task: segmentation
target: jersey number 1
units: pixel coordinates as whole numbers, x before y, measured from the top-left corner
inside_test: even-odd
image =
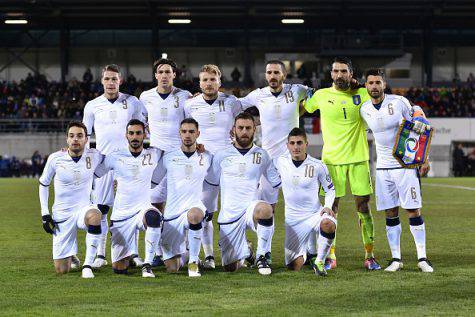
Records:
[[[344,116],[344,119],[347,119],[346,108],[342,108]]]

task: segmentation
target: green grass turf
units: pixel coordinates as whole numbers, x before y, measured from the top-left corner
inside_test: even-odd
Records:
[[[283,203],[278,204],[276,216],[276,228],[273,245],[273,276],[259,276],[255,269],[244,269],[235,274],[224,273],[220,266],[214,271],[205,272],[200,279],[189,279],[185,271],[175,275],[166,274],[163,268],[156,270],[157,278],[144,280],[136,270],[132,276],[118,276],[113,274],[109,266],[97,272],[94,280],[81,280],[79,271],[58,277],[54,272],[51,257],[51,237],[41,228],[39,203],[37,196],[37,181],[29,179],[0,179],[0,315],[118,315],[248,315],[340,315],[344,314],[361,315],[471,315],[475,308],[475,255],[473,245],[475,241],[475,191],[471,190],[432,186],[442,184],[475,188],[475,178],[455,179],[423,179],[424,218],[426,222],[428,255],[435,267],[435,274],[418,273],[414,245],[406,216],[402,213],[401,220],[403,226],[402,247],[405,270],[393,274],[382,272],[366,272],[363,268],[363,250],[352,199],[349,195],[342,202],[337,243],[338,269],[329,272],[328,278],[318,278],[308,267],[300,272],[290,272],[283,266]],[[384,214],[374,212],[376,232],[376,256],[384,267],[390,256],[385,235]],[[79,248],[81,261],[84,255],[84,234],[80,233]],[[374,211],[374,197],[371,204]]]

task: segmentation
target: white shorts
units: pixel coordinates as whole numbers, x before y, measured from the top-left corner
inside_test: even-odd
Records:
[[[255,232],[257,231],[254,221],[254,211],[257,204],[265,201],[259,200],[250,202],[243,215],[235,221],[228,223],[220,223],[219,228],[220,236],[218,244],[221,250],[222,266],[227,265],[246,258],[250,255],[246,235],[246,230],[251,230]]]
[[[151,203],[153,204],[166,202],[167,194],[167,180],[165,176],[160,182],[158,185],[151,189]]]
[[[79,209],[78,212],[73,213],[70,217],[64,220],[57,222],[53,237],[53,259],[56,260],[63,259],[77,254],[78,250],[77,239],[77,230],[87,230],[87,227],[85,223],[85,216],[87,212],[92,209],[98,209],[97,205],[88,205]]]
[[[285,240],[284,244],[285,248],[285,265],[288,265],[301,256],[306,257],[308,240],[311,234],[317,234],[320,230],[320,224],[323,219],[328,219],[337,225],[337,222],[335,218],[328,215],[326,213],[322,216],[319,214],[323,207],[319,211],[306,217],[302,217],[298,219],[285,219]]]
[[[268,181],[264,176],[261,176],[259,187],[259,199],[264,201],[272,205],[277,203],[278,199],[279,192],[279,188],[274,188]]]
[[[136,235],[137,229],[145,232],[145,226],[143,222],[145,213],[149,210],[154,210],[160,212],[155,207],[151,206],[142,209],[134,215],[128,218],[121,220],[111,220],[110,228],[111,238],[111,253],[112,263],[117,262],[136,253]]]
[[[202,200],[206,207],[208,212],[212,213],[218,210],[218,204],[219,186],[215,186],[211,185],[205,181],[203,185],[203,187]]]
[[[422,207],[422,202],[420,185],[416,169],[407,169],[402,168],[398,169],[376,169],[376,202],[377,210],[384,210],[400,206],[405,209],[416,209]]]
[[[177,217],[170,218],[164,217],[163,227],[162,232],[161,239],[161,243],[163,254],[163,260],[167,260],[182,254],[186,252],[186,240],[187,232],[189,225],[187,215],[188,210],[195,208],[199,208],[203,213],[204,217],[206,209],[202,202],[198,202],[192,205],[185,209],[185,211]]]
[[[93,196],[92,201],[96,204],[100,204],[110,206],[112,206],[114,201],[114,174],[112,169],[100,178],[96,178],[94,181],[93,192]]]

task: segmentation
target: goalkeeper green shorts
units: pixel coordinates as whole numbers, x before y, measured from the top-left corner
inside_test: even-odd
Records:
[[[347,180],[348,179],[352,195],[361,196],[365,196],[373,193],[373,189],[370,174],[369,161],[364,161],[356,163],[339,165],[334,165],[326,164],[327,167],[336,191],[336,198],[346,196]],[[324,194],[322,190],[321,192],[322,196]]]

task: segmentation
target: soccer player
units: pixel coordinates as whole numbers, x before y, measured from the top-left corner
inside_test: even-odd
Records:
[[[96,149],[84,149],[88,140],[87,129],[83,123],[73,121],[68,124],[67,131],[67,140],[68,148],[54,153],[49,156],[40,180],[39,193],[43,226],[45,231],[53,235],[53,259],[56,272],[60,274],[68,273],[71,269],[72,259],[77,253],[77,229],[86,230],[86,254],[82,272],[82,278],[95,278],[91,268],[100,242],[101,228],[101,213],[96,205],[90,205],[90,198],[95,168],[103,161],[103,157]],[[49,195],[49,186],[54,177],[55,197],[51,216],[48,205]]]
[[[113,210],[111,216],[111,255],[113,271],[118,274],[126,274],[130,263],[130,258],[136,251],[136,230],[145,231],[145,258],[142,267],[142,277],[155,277],[151,265],[160,241],[162,216],[158,209],[151,205],[150,192],[152,179],[156,182],[160,181],[156,167],[162,155],[162,151],[152,147],[144,150],[143,143],[145,136],[145,124],[137,119],[131,119],[126,126],[126,138],[129,148],[117,150],[107,155],[96,173],[97,178],[106,175],[112,169],[117,182],[117,186]]]
[[[124,136],[127,124],[133,118],[143,120],[142,115],[142,105],[136,97],[119,92],[119,87],[122,81],[120,70],[117,65],[112,64],[104,67],[102,71],[102,77],[101,81],[104,89],[104,94],[88,102],[85,106],[84,110],[83,123],[87,126],[87,131],[91,134],[94,128],[96,140],[96,147],[102,154],[107,155],[116,150],[128,148],[127,140]],[[114,201],[114,178],[113,171],[94,182],[94,199],[102,213],[101,225],[102,229],[101,243],[98,249],[98,255],[92,266],[97,268],[108,264],[105,257],[106,251],[106,243],[108,227],[107,214]],[[135,263],[140,266],[143,262],[138,257],[134,257]],[[138,255],[138,248],[136,248],[135,254]]]
[[[383,70],[371,69],[366,72],[366,88],[372,100],[363,103],[360,110],[361,115],[373,133],[375,141],[377,154],[376,177],[376,200],[377,210],[384,210],[386,214],[386,232],[392,256],[392,261],[384,271],[394,272],[400,270],[403,266],[400,248],[401,225],[399,218],[399,205],[407,211],[409,218],[410,230],[413,236],[419,261],[418,266],[422,272],[433,272],[433,268],[426,255],[426,236],[424,220],[421,215],[422,199],[418,171],[414,168],[408,169],[401,166],[392,154],[399,127],[404,119],[416,122],[415,129],[419,133],[423,133],[427,127],[428,123],[418,105],[413,108],[407,99],[399,95],[384,94],[386,83]],[[428,173],[428,162],[422,166],[422,174]]]
[[[163,160],[160,166],[166,172],[167,202],[164,213],[164,220],[162,238],[163,258],[168,272],[177,272],[183,264],[182,259],[186,252],[186,239],[187,237],[189,253],[188,270],[189,277],[197,277],[201,276],[198,265],[202,236],[202,226],[206,212],[206,208],[201,199],[204,180],[212,161],[212,155],[206,151],[198,154],[196,141],[200,134],[198,122],[192,118],[187,118],[181,121],[179,133],[182,141],[181,148],[164,154]]]
[[[258,242],[256,255],[258,272],[263,275],[271,275],[271,268],[265,256],[273,235],[273,213],[271,205],[262,200],[258,200],[258,183],[263,174],[274,188],[280,186],[280,177],[269,156],[265,150],[253,144],[253,139],[255,131],[255,125],[254,118],[250,114],[243,112],[236,117],[233,130],[236,140],[234,146],[220,151],[214,156],[210,176],[205,180],[208,184],[221,187],[221,206],[218,220],[220,233],[219,244],[222,256],[222,262],[225,271],[234,272],[244,264],[244,260],[252,258],[252,251],[248,245],[246,234],[247,229],[257,232]]]
[[[200,86],[202,93],[186,101],[184,109],[186,117],[190,117],[194,119],[199,123],[200,129],[200,135],[197,142],[204,145],[205,149],[214,154],[231,146],[231,140],[230,133],[234,122],[234,118],[242,111],[241,104],[235,96],[225,94],[219,91],[221,84],[221,72],[216,65],[204,65],[199,74]],[[205,255],[205,260],[202,265],[206,268],[215,268],[213,245],[213,225],[212,221],[214,212],[217,210],[218,188],[205,184],[203,192],[203,201],[208,210],[208,213],[203,226],[203,248]]]
[[[323,265],[335,236],[336,224],[335,213],[331,210],[335,196],[335,191],[330,176],[326,167],[320,160],[314,158],[307,154],[307,137],[304,131],[298,128],[293,128],[289,134],[287,146],[290,153],[273,160],[274,164],[282,177],[282,186],[285,204],[285,263],[289,269],[299,271],[305,262],[308,240],[310,236],[319,233],[317,256],[309,260],[317,275],[324,276],[328,275]],[[325,203],[322,208],[317,194],[321,185],[325,192]]]
[[[352,89],[350,85],[353,73],[352,63],[349,59],[342,57],[336,57],[332,65],[331,75],[333,82],[332,87],[317,90],[310,99],[305,102],[305,109],[310,113],[320,109],[323,143],[322,161],[326,164],[335,187],[336,197],[332,209],[335,213],[339,213],[339,199],[346,195],[347,178],[354,197],[361,230],[365,253],[364,267],[370,270],[377,270],[382,269],[374,257],[374,236],[373,217],[369,208],[370,194],[373,192],[369,167],[369,152],[365,125],[360,115],[359,110],[363,102],[369,100],[369,96],[365,88]],[[336,259],[334,245],[327,260],[326,270],[336,268]]]
[[[240,99],[243,109],[247,109],[255,106],[259,111],[260,119],[262,130],[262,147],[269,155],[272,160],[288,152],[286,147],[288,133],[294,128],[299,126],[300,103],[306,96],[309,88],[303,85],[297,84],[285,84],[284,81],[287,74],[284,63],[276,59],[266,62],[265,76],[268,86],[264,88],[259,88],[253,91],[246,96]],[[279,193],[278,188],[274,188],[263,178],[260,184],[260,198],[267,202],[273,206],[277,203]],[[266,256],[271,262],[271,245],[269,245],[269,250],[266,251]]]

